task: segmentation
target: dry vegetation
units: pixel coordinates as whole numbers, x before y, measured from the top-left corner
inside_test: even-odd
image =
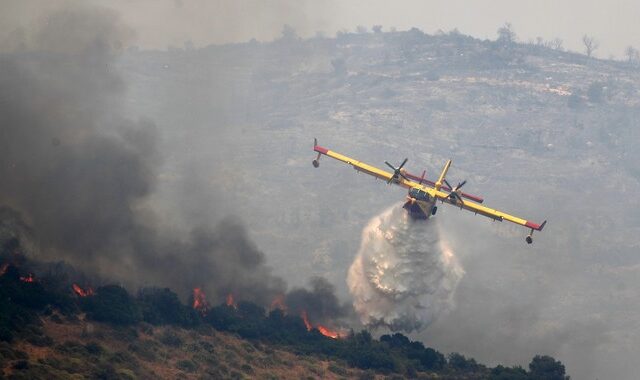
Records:
[[[235,336],[206,327],[197,330],[189,330],[173,327],[156,327],[145,324],[135,327],[116,327],[106,324],[87,321],[82,317],[78,320],[64,321],[58,316],[43,318],[42,332],[53,340],[52,344],[41,346],[22,340],[10,346],[4,344],[0,350],[4,358],[2,369],[5,377],[62,379],[91,377],[100,378],[169,378],[192,379],[213,378],[310,379],[332,379],[362,377],[374,378],[373,374],[348,367],[343,363],[295,354],[258,343],[251,343]]]

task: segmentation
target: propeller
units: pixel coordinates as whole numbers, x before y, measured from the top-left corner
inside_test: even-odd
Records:
[[[447,180],[445,178],[444,180],[445,184],[451,189],[451,193],[449,194],[449,198],[453,200],[457,200],[456,199],[462,203],[463,203],[463,201],[458,191],[465,185],[467,181],[463,179],[463,181],[458,183],[458,184],[455,188],[449,184]]]
[[[405,158],[404,160],[398,168],[396,168],[392,165],[389,162],[385,161],[385,164],[391,168],[394,172],[393,176],[389,179],[387,183],[390,184],[393,180],[399,178],[397,177],[401,177],[408,181],[410,180],[403,174],[402,174],[401,170],[408,160],[408,158]]]

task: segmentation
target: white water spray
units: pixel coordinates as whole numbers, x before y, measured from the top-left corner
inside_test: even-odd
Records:
[[[370,327],[386,327],[394,331],[402,330],[408,332],[424,329],[440,315],[453,307],[453,296],[456,288],[464,273],[456,258],[445,242],[440,240],[435,220],[418,221],[410,218],[400,205],[395,205],[372,219],[363,231],[361,246],[349,270],[347,281],[351,293],[354,299],[354,307],[360,317],[362,323]]]

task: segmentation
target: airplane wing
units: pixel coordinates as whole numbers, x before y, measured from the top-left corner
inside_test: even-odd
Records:
[[[393,174],[384,170],[375,167],[354,159],[343,155],[320,146],[316,144],[314,145],[314,149],[318,154],[318,158],[322,154],[353,166],[354,169],[358,171],[372,176],[376,178],[388,181],[394,180],[392,181],[400,186],[408,189],[416,186],[416,184],[401,177],[397,178],[394,178]],[[314,160],[314,166],[317,165],[318,159]]]
[[[397,169],[395,174],[375,167],[317,145],[317,139],[314,143],[314,151],[317,152],[317,157],[313,162],[314,167],[318,167],[321,155],[325,155],[350,165],[356,170],[372,176],[390,183],[394,183],[402,187],[409,189],[416,188],[425,192],[434,199],[489,218],[494,220],[501,221],[505,220],[525,227],[531,229],[531,233],[526,238],[527,243],[531,244],[532,240],[532,234],[534,230],[541,231],[547,222],[545,220],[541,225],[498,210],[487,207],[477,202],[483,202],[482,198],[463,193],[459,191],[459,187],[463,186],[465,181],[454,189],[447,186],[443,186],[446,174],[451,164],[451,160],[448,160],[437,182],[424,180],[424,172],[422,177],[411,176],[407,178],[406,173],[400,174],[400,170],[406,161]]]
[[[501,211],[490,208],[480,204],[468,201],[462,201],[450,198],[449,194],[429,187],[425,187],[424,190],[444,203],[448,203],[461,208],[498,221],[508,220],[507,221],[535,230],[541,231],[546,223],[545,220],[541,225],[512,215],[511,215]]]

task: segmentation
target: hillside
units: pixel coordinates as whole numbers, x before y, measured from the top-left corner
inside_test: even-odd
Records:
[[[272,308],[268,313],[260,306],[247,302],[235,304],[233,300],[215,307],[193,301],[193,307],[181,304],[169,289],[145,288],[134,298],[118,285],[106,285],[93,290],[48,274],[40,278],[32,272],[23,273],[4,257],[0,280],[0,378],[17,379],[50,379],[85,378],[108,379],[182,378],[186,379],[217,378],[313,379],[359,378],[526,379],[536,379],[545,374],[551,379],[564,380],[564,366],[550,357],[535,356],[528,372],[521,368],[487,367],[456,353],[446,356],[418,342],[413,342],[401,334],[385,335],[376,341],[367,331],[343,335],[333,334],[320,325],[312,327],[305,312],[302,316],[288,315],[286,309]]]
[[[365,371],[347,367],[342,363],[311,356],[297,354],[257,342],[246,341],[232,334],[220,332],[205,326],[196,330],[189,330],[173,327],[156,327],[146,324],[139,326],[120,328],[107,324],[83,320],[82,314],[76,322],[63,321],[55,317],[43,317],[42,322],[42,333],[52,339],[49,345],[44,347],[25,341],[18,341],[11,345],[2,342],[3,369],[5,378],[20,379],[37,379],[102,378],[106,379],[161,378],[165,379],[178,378],[186,379],[221,378],[239,379],[244,378],[283,379],[359,377]]]
[[[350,299],[344,278],[360,243],[362,230],[370,219],[405,195],[327,159],[318,169],[311,168],[313,137],[324,146],[373,165],[384,166],[384,160],[398,163],[408,156],[407,170],[419,174],[424,168],[432,180],[447,159],[453,159],[450,181],[467,180],[466,191],[484,197],[486,205],[549,224],[530,247],[525,246],[523,231],[454,210],[442,209],[436,220],[466,272],[456,293],[456,309],[420,335],[441,349],[461,351],[487,361],[525,364],[537,352],[552,352],[578,371],[577,378],[606,377],[635,378],[633,372],[625,372],[638,354],[635,342],[640,337],[638,289],[638,218],[640,115],[640,73],[636,62],[602,60],[536,43],[504,43],[474,38],[455,32],[430,35],[417,30],[379,33],[342,33],[334,38],[294,39],[164,51],[127,51],[119,65],[129,87],[126,97],[128,112],[153,118],[163,133],[163,147],[170,158],[163,164],[160,196],[167,206],[167,218],[197,220],[231,214],[243,219],[275,270],[293,284],[303,284],[310,275],[326,276],[344,299]],[[207,208],[201,207],[208,196],[226,200]],[[182,185],[195,173],[198,190]]]

